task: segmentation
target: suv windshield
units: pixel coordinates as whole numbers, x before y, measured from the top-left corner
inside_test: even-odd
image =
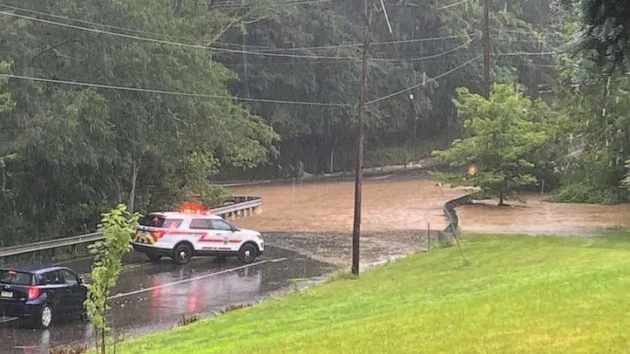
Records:
[[[19,285],[33,285],[33,275],[29,273],[0,269],[0,283],[6,284]]]
[[[148,227],[163,228],[178,228],[184,220],[180,219],[167,219],[162,216],[153,214],[141,218],[139,221],[139,225]]]

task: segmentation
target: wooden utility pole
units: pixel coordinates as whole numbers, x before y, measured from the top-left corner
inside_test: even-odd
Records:
[[[491,67],[491,47],[489,19],[489,14],[490,0],[484,0],[483,38],[484,54],[484,72],[483,93],[485,98],[488,99],[490,98],[491,86],[491,75],[490,71]]]
[[[354,219],[353,227],[352,248],[352,274],[359,276],[360,252],[361,211],[362,201],[363,164],[364,146],[364,133],[367,114],[367,109],[366,105],[367,97],[368,56],[370,41],[370,25],[371,21],[369,11],[369,0],[364,0],[364,15],[366,23],[366,27],[362,53],[361,97],[359,123],[359,131],[355,181]]]

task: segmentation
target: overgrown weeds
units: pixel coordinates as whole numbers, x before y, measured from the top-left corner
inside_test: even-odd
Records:
[[[80,354],[87,353],[88,349],[88,347],[84,345],[78,345],[74,346],[68,347],[61,346],[57,346],[50,348],[49,353],[52,354]]]
[[[178,322],[178,326],[186,326],[196,322],[200,319],[199,315],[195,314],[190,314],[192,315],[183,315],[181,319]]]

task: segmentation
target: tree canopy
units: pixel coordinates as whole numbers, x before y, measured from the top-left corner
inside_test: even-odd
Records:
[[[608,72],[612,72],[618,67],[625,67],[628,63],[628,56],[630,53],[630,2],[623,0],[582,0],[578,3],[581,8],[584,31],[583,37],[579,49],[595,59],[599,65],[605,68]],[[576,0],[563,0],[567,6],[573,6]]]
[[[226,199],[226,192],[211,185],[212,180],[290,177],[352,170],[356,151],[361,45],[365,23],[359,1],[258,0],[241,2],[229,0],[84,0],[6,0],[0,6],[0,70],[0,173],[2,189],[0,234],[2,244],[91,231],[98,222],[100,213],[122,203],[140,212],[171,207],[194,195],[210,205]],[[551,0],[491,2],[492,74],[499,95],[487,107],[477,98],[482,78],[481,41],[483,6],[482,0],[455,3],[402,1],[386,2],[391,32],[380,7],[372,10],[365,165],[398,164],[430,155],[432,150],[446,150],[457,137],[464,143],[476,132],[478,140],[488,132],[502,132],[502,150],[478,158],[490,181],[500,179],[492,189],[508,193],[527,181],[544,180],[547,189],[578,180],[577,160],[567,158],[566,146],[587,140],[594,149],[585,154],[605,167],[603,177],[591,178],[617,188],[625,174],[626,149],[623,78],[612,78],[610,84],[599,73],[596,59],[588,56],[571,57],[560,53],[582,25],[581,7],[559,7]],[[526,108],[537,112],[533,117],[514,114],[504,117],[488,111],[488,122],[465,109],[474,106],[505,110]],[[500,122],[517,124],[516,131],[536,141],[534,150],[511,131],[501,129]],[[546,134],[542,147],[538,146],[538,130],[529,131],[531,124],[543,127]],[[506,93],[502,84],[519,87],[519,92]],[[453,162],[470,162],[462,156],[453,156]],[[602,104],[608,109],[602,118]]]
[[[499,205],[503,205],[506,198],[516,194],[521,187],[536,182],[536,177],[529,172],[536,167],[535,152],[543,147],[549,136],[540,122],[549,121],[553,113],[545,103],[539,100],[533,102],[507,85],[496,85],[490,101],[477,94],[473,94],[466,88],[458,90],[458,96],[455,101],[458,115],[463,121],[465,129],[465,138],[455,140],[449,149],[434,153],[442,160],[456,166],[474,166],[465,178],[455,174],[437,174],[437,177],[455,185],[480,187],[483,193],[494,195],[499,198]]]

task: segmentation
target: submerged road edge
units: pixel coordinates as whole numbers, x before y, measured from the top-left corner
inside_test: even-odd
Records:
[[[261,265],[267,263],[275,263],[287,260],[289,258],[283,258],[276,260],[265,260],[253,263],[220,271],[201,275],[194,277],[160,285],[142,289],[137,290],[130,292],[124,293],[120,293],[109,297],[108,300],[112,300],[129,296],[135,295],[154,290],[181,284],[189,282],[216,276],[251,267]]]

